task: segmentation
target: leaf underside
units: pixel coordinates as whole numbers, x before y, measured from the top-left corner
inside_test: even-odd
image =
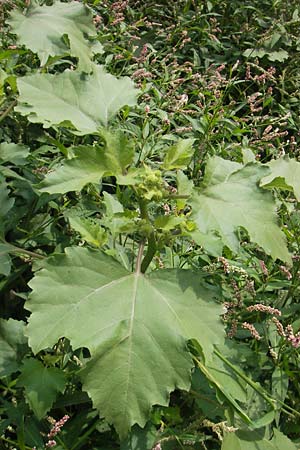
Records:
[[[63,336],[69,339],[74,349],[81,347],[87,347],[92,355],[90,361],[82,372],[83,389],[88,392],[95,406],[108,421],[114,424],[121,437],[125,437],[134,422],[144,427],[152,404],[167,405],[170,392],[176,388],[188,389],[190,385],[190,372],[193,364],[186,347],[186,340],[196,338],[201,345],[206,359],[210,359],[214,344],[223,341],[223,327],[218,317],[222,310],[214,303],[211,288],[200,284],[199,277],[186,270],[164,270],[147,275],[129,272],[113,259],[103,253],[82,248],[68,248],[65,255],[58,255],[48,259],[43,269],[36,274],[30,285],[33,291],[26,307],[32,312],[29,322],[28,331],[30,345],[35,353],[53,345]]]
[[[192,212],[191,217],[197,224],[200,232],[210,235],[217,232],[225,245],[235,252],[239,251],[239,242],[236,232],[239,227],[244,228],[248,233],[251,241],[262,247],[267,254],[271,255],[274,259],[278,258],[289,263],[291,262],[291,257],[287,249],[285,237],[277,223],[276,207],[275,202],[271,193],[259,188],[258,183],[268,172],[268,168],[252,163],[244,166],[215,156],[208,161],[204,180],[202,188],[194,190],[191,200]]]

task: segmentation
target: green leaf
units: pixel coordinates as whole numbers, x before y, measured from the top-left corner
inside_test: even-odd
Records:
[[[0,162],[10,162],[16,165],[23,165],[26,163],[26,159],[29,154],[29,148],[22,144],[6,143],[5,142],[0,144]]]
[[[11,248],[9,245],[0,243],[0,274],[6,276],[8,276],[10,272],[11,268],[11,259],[9,255],[10,250]]]
[[[26,399],[30,407],[38,419],[42,419],[51,408],[59,392],[63,392],[66,384],[65,376],[63,371],[55,367],[46,368],[39,360],[31,358],[24,361],[18,381],[18,385],[25,387],[25,393]]]
[[[268,163],[268,167],[271,169],[271,173],[262,179],[260,185],[267,188],[277,188],[290,191],[293,191],[298,201],[300,202],[300,162],[294,159],[291,159],[287,156],[276,160],[273,160]]]
[[[109,122],[124,105],[135,105],[138,91],[129,77],[117,78],[110,74],[106,73],[103,66],[93,65],[93,74],[85,75],[77,71],[67,70],[59,75],[45,74],[36,74],[19,78],[17,82],[20,95],[18,105],[15,110],[28,117],[29,121],[36,123],[43,123],[45,128],[56,125],[73,126],[81,134],[95,133],[102,126],[106,127]]]
[[[97,247],[103,246],[107,240],[107,236],[105,230],[97,223],[91,219],[81,217],[77,216],[69,216],[69,221],[72,228],[79,233],[85,241]]]
[[[99,183],[100,179],[105,175],[112,175],[117,176],[125,172],[126,166],[130,164],[134,156],[132,147],[123,134],[121,133],[112,134],[107,131],[103,133],[104,141],[104,147],[94,146],[80,146],[73,149],[74,158],[64,161],[62,166],[46,175],[45,179],[40,183],[39,188],[42,192],[57,193],[63,193],[71,191],[80,191],[87,183]]]
[[[183,172],[179,170],[177,173],[177,194],[187,196],[191,195],[194,186],[193,181],[188,179],[188,178]],[[178,210],[184,209],[185,206],[187,202],[187,199],[177,199],[176,202]]]
[[[5,181],[4,177],[0,174],[0,235],[3,234],[4,230],[5,220],[7,214],[13,206],[14,204],[14,199],[9,197],[10,192]]]
[[[163,168],[167,170],[186,168],[190,162],[192,157],[194,153],[193,144],[195,139],[181,139],[175,144],[169,148],[163,162]]]
[[[255,431],[251,430],[247,431],[239,431],[235,433],[226,433],[223,441],[221,450],[289,450],[297,450],[297,448],[290,439],[278,430],[274,428],[274,437],[270,440],[266,439],[261,431]]]
[[[49,57],[70,55],[79,58],[78,69],[88,72],[92,69],[91,59],[95,53],[102,53],[102,47],[100,43],[91,43],[88,38],[96,37],[96,30],[93,23],[93,18],[91,10],[78,2],[64,3],[57,1],[51,6],[43,5],[44,6],[34,5],[30,6],[24,14],[16,9],[12,11],[11,17],[8,21],[12,28],[12,32],[18,36],[18,42],[38,54],[42,66],[46,64]]]
[[[7,321],[3,319],[0,319],[0,377],[6,376],[18,370],[20,363],[22,357],[27,346],[26,347],[27,340],[24,335],[25,327],[25,323],[21,321],[10,319]]]
[[[112,258],[100,252],[78,247],[66,249],[66,254],[54,256],[47,261],[44,268],[36,274],[30,284],[33,291],[26,306],[32,313],[29,321],[28,332],[32,349],[36,352],[53,345],[63,336],[69,339],[73,348],[88,347],[92,358],[82,373],[83,389],[88,392],[95,406],[108,421],[114,424],[120,436],[124,438],[133,424],[137,423],[143,428],[153,404],[167,405],[170,392],[176,388],[188,389],[190,385],[190,372],[193,364],[186,347],[186,340],[193,338],[198,339],[206,358],[210,358],[215,343],[223,340],[223,327],[218,318],[220,307],[213,302],[211,288],[200,284],[199,276],[185,270],[161,270],[146,276],[138,272],[130,273]]]
[[[192,207],[191,219],[196,222],[200,231],[205,234],[218,233],[222,239],[223,243],[235,252],[239,251],[239,243],[236,233],[239,226],[246,229],[251,240],[260,246],[275,259],[277,258],[290,263],[291,257],[286,246],[285,238],[277,223],[275,202],[271,194],[258,187],[258,182],[269,170],[265,167],[251,163],[243,167],[236,163],[224,160],[218,157],[209,159],[202,188],[195,189],[190,202]]]

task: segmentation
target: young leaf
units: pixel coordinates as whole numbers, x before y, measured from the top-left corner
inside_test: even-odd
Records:
[[[291,159],[287,156],[276,160],[273,160],[268,163],[268,167],[271,169],[271,173],[265,177],[261,181],[260,186],[267,188],[277,188],[290,191],[294,191],[294,193],[298,201],[300,201],[300,164],[296,159]]]
[[[51,6],[44,5],[40,6],[36,4],[29,6],[25,14],[15,9],[11,12],[11,17],[8,21],[12,28],[12,32],[18,36],[18,42],[38,54],[42,66],[46,64],[49,57],[68,55],[79,58],[78,68],[83,71],[89,72],[92,68],[91,59],[94,54],[102,52],[102,47],[100,43],[93,44],[88,39],[96,36],[96,30],[93,23],[92,13],[90,9],[78,2],[64,3],[57,1]]]
[[[62,166],[48,174],[40,184],[39,187],[42,192],[57,193],[63,193],[71,191],[80,191],[87,183],[99,183],[100,179],[105,175],[112,175],[116,176],[125,172],[126,166],[130,164],[133,158],[133,148],[122,133],[113,134],[107,131],[101,133],[105,140],[104,147],[94,146],[81,146],[73,149],[74,158],[66,160]]]
[[[199,276],[185,270],[162,270],[146,276],[138,272],[130,273],[112,258],[100,252],[78,247],[66,249],[66,254],[54,256],[47,261],[44,268],[36,274],[30,284],[33,291],[26,307],[32,312],[28,328],[31,348],[36,352],[53,345],[63,336],[69,339],[73,348],[87,347],[91,354],[91,359],[82,375],[83,387],[89,394],[95,406],[116,428],[120,436],[124,438],[133,424],[137,423],[143,428],[153,404],[167,405],[170,392],[177,388],[188,389],[190,384],[190,372],[193,364],[186,347],[186,340],[193,338],[198,340],[207,359],[211,356],[214,344],[223,340],[223,328],[218,318],[220,307],[213,302],[211,288],[200,284]]]
[[[129,77],[117,78],[110,74],[106,73],[102,66],[93,65],[93,72],[89,75],[84,75],[77,71],[66,70],[65,72],[56,75],[48,74],[36,74],[19,78],[17,82],[20,95],[18,106],[14,109],[27,117],[30,122],[43,123],[45,128],[55,125],[73,126],[81,134],[95,133],[102,126],[106,127],[108,123],[124,105],[135,105],[138,91]]]
[[[167,170],[178,169],[182,168],[185,169],[190,162],[192,157],[194,153],[193,144],[195,139],[181,139],[175,144],[169,148],[164,159],[163,168]]]
[[[31,358],[29,359],[25,359],[21,370],[21,374],[18,380],[18,385],[25,387],[25,395],[30,407],[38,419],[42,419],[51,408],[59,392],[63,392],[66,383],[65,376],[63,371],[55,367],[46,368],[39,360]]]
[[[85,241],[97,247],[101,247],[107,240],[107,236],[104,229],[97,223],[91,219],[77,216],[69,216],[69,221],[72,228],[79,233]]]
[[[24,335],[25,327],[25,323],[21,321],[10,319],[7,321],[3,319],[0,319],[0,377],[9,375],[15,371],[19,369],[20,362],[26,348],[27,339]]]
[[[202,188],[194,190],[190,203],[192,207],[191,219],[197,223],[199,229],[202,233],[209,234],[215,231],[221,236],[223,243],[236,252],[240,249],[236,231],[238,227],[243,227],[248,231],[250,239],[261,247],[275,259],[277,258],[290,263],[291,257],[286,246],[285,238],[277,223],[275,202],[271,194],[258,187],[258,183],[269,170],[265,167],[250,163],[244,167],[218,157],[209,159]]]

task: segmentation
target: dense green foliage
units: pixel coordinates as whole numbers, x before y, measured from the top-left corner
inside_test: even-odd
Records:
[[[2,49],[0,53],[0,312],[0,443],[2,449],[120,450],[296,450],[300,448],[299,310],[300,240],[300,181],[299,142],[300,82],[298,72],[300,43],[298,2],[268,1],[111,1],[10,0],[1,4],[0,19]]]

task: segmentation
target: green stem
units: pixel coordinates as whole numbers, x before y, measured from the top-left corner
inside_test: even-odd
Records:
[[[74,450],[85,441],[90,434],[96,429],[98,422],[98,418],[91,426],[82,436],[78,438],[76,444],[70,449],[73,450]]]
[[[140,271],[141,273],[145,273],[152,260],[155,255],[157,249],[155,235],[154,231],[153,231],[148,235],[147,240],[147,251],[145,256],[142,262],[141,261]],[[146,201],[140,198],[139,203],[140,210],[141,216],[141,218],[145,220],[151,225],[152,225],[148,214],[147,205]]]
[[[14,446],[14,447],[18,444],[12,440],[9,439],[2,436],[0,436],[0,440],[4,441]],[[23,447],[26,449],[24,450],[32,450],[32,447],[27,446]]]
[[[143,255],[144,247],[144,241],[142,241],[139,246],[138,254],[137,258],[136,267],[136,271],[135,269],[136,274],[140,274],[141,272],[141,264]]]
[[[145,273],[152,260],[155,255],[156,251],[156,241],[154,232],[152,232],[148,237],[148,241],[147,250],[146,254],[141,264],[141,273]]]
[[[5,111],[4,110],[0,116],[0,122],[6,118],[6,117],[11,111],[17,103],[17,100],[14,100],[7,108]]]
[[[13,246],[12,245],[12,249],[9,251],[13,253],[18,253],[27,255],[38,259],[44,259],[45,257],[46,256],[37,253],[20,248]]]

